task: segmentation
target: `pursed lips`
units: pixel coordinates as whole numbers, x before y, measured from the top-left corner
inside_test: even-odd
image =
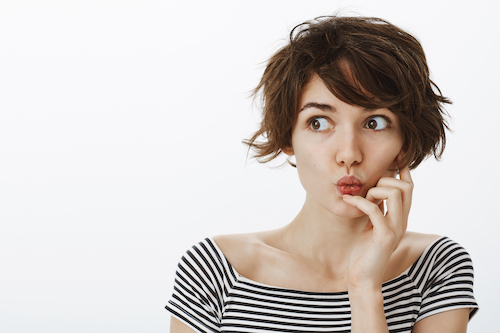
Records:
[[[343,195],[355,195],[359,193],[364,185],[361,180],[360,181],[357,177],[351,176],[344,176],[338,180],[336,186],[339,193]]]

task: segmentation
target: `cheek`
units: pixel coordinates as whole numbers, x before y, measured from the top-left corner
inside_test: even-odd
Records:
[[[305,152],[300,152],[297,154],[295,154],[295,161],[298,174],[300,181],[305,185],[304,183],[312,182],[315,178],[319,176],[321,165],[320,161],[318,159],[318,154],[312,154]]]
[[[388,147],[384,150],[380,151],[375,155],[373,157],[372,163],[369,163],[377,166],[377,172],[382,176],[396,177],[398,166],[396,160],[401,150],[402,143],[401,146],[397,145],[396,146]]]
[[[331,173],[331,163],[327,161],[329,155],[322,151],[320,147],[315,146],[311,149],[302,149],[305,147],[296,144],[295,155],[295,160],[298,176],[303,188],[309,191],[314,191],[319,189],[324,184],[324,180],[328,178]]]

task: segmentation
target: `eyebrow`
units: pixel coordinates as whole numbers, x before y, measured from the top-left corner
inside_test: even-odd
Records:
[[[334,107],[328,104],[325,104],[313,102],[310,102],[306,104],[298,111],[300,112],[308,108],[315,108],[325,111],[335,112],[336,110]]]
[[[298,111],[300,112],[308,108],[316,108],[323,111],[336,112],[336,109],[332,105],[314,102],[310,102],[306,104]],[[378,108],[363,108],[363,111],[368,112],[372,112],[378,110]]]

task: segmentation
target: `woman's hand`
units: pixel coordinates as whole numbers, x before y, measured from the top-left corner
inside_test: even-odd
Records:
[[[369,216],[373,229],[365,233],[360,240],[363,246],[352,253],[349,264],[349,274],[348,278],[349,290],[363,292],[380,290],[384,279],[384,274],[390,258],[405,232],[407,227],[407,222],[411,204],[413,185],[409,169],[406,167],[400,170],[400,179],[384,177],[379,180],[376,186],[368,191],[366,197],[344,195],[344,201],[356,207]],[[383,200],[386,200],[387,211],[384,215]]]

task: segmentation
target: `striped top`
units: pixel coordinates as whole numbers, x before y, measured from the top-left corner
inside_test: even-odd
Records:
[[[236,272],[213,240],[208,238],[191,248],[182,258],[177,269],[173,294],[166,307],[174,316],[198,332],[350,332],[350,304],[347,292],[324,293],[300,291],[270,286],[247,279]],[[469,254],[458,244],[446,237],[442,237],[430,244],[413,265],[397,277],[383,284],[384,309],[390,332],[410,332],[416,322],[431,315],[458,308],[471,308],[469,319],[476,313],[478,306],[473,295],[473,268]]]

